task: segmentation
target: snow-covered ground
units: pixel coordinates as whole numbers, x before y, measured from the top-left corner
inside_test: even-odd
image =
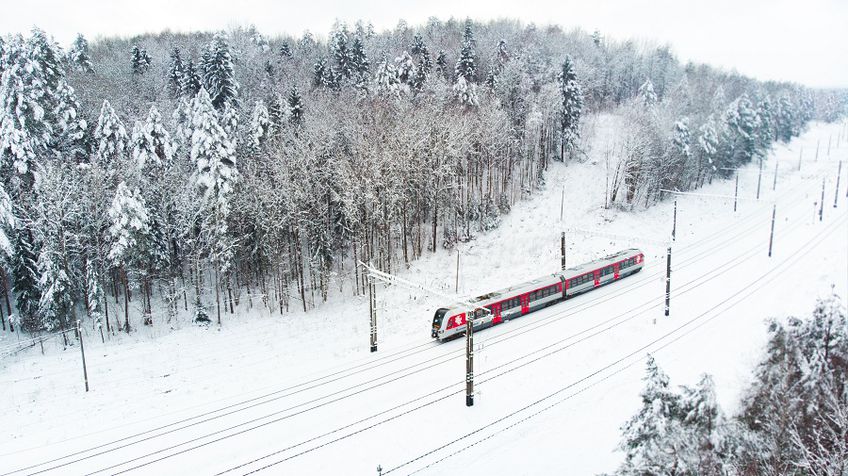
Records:
[[[368,298],[352,296],[349,283],[326,304],[308,313],[271,314],[262,307],[225,315],[222,330],[184,325],[176,331],[154,327],[130,336],[115,336],[104,344],[91,329],[85,336],[90,392],[83,392],[79,349],[48,346],[43,357],[38,346],[0,362],[0,474],[81,474],[96,473],[177,474],[243,474],[265,467],[267,474],[376,474],[380,464],[384,474],[589,474],[613,470],[619,462],[619,427],[638,407],[644,356],[651,351],[675,384],[694,384],[702,372],[713,374],[722,408],[732,411],[764,343],[766,317],[809,313],[817,296],[832,292],[848,295],[848,223],[844,169],[838,208],[833,208],[837,160],[848,159],[848,143],[835,144],[841,125],[813,124],[805,135],[775,149],[764,165],[761,200],[756,202],[757,166],[740,173],[738,211],[734,213],[732,200],[693,196],[678,198],[677,240],[673,245],[671,317],[663,316],[665,251],[672,224],[672,201],[634,212],[603,209],[604,165],[599,160],[577,165],[555,164],[546,176],[547,188],[530,200],[517,204],[497,229],[461,246],[460,292],[472,296],[559,269],[559,236],[563,227],[596,230],[606,236],[568,235],[568,264],[582,262],[635,245],[645,250],[647,267],[638,275],[518,320],[475,334],[476,403],[471,409],[464,405],[465,340],[436,344],[429,337],[430,320],[441,299],[398,288],[378,288],[379,353],[369,353]],[[454,292],[456,253],[441,250],[415,262],[399,276],[448,293]],[[602,116],[593,143],[603,145],[614,131],[614,118]],[[732,196],[734,181],[717,181],[696,193]],[[773,256],[766,257],[773,202],[778,206]],[[827,180],[823,221],[819,222],[812,204],[821,198],[822,175]],[[814,163],[815,144],[833,138],[829,156],[823,145]],[[777,191],[772,191],[775,160],[779,160]],[[2,333],[0,351],[16,339]],[[560,223],[560,198],[564,186],[566,208]],[[798,172],[799,149],[804,148],[804,163]],[[591,155],[601,157],[600,145]]]

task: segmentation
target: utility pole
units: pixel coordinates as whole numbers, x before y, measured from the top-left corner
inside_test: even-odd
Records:
[[[458,246],[457,249],[457,255],[456,274],[455,291],[458,295],[459,273],[460,275],[460,252]]]
[[[775,160],[775,170],[774,174],[773,191],[776,191],[776,187],[778,172],[779,161]]]
[[[833,208],[837,208],[838,197],[839,195],[839,190],[841,175],[842,161],[840,160],[838,164],[838,170],[837,177],[835,195]]]
[[[737,204],[738,190],[739,174],[737,169],[736,176],[735,184],[734,201],[734,210],[732,211],[736,212],[737,210]]]
[[[759,170],[757,188],[756,199],[760,199],[761,182],[762,178],[763,162],[762,158],[760,158],[759,163]]]
[[[832,135],[830,135],[829,138],[828,143],[828,147],[827,152],[828,158],[830,155],[831,145]]]
[[[466,406],[469,407],[474,405],[473,385],[474,374],[473,367],[473,321],[474,311],[466,312]]]
[[[369,290],[370,325],[370,352],[377,352],[377,332],[376,309],[376,286],[373,279],[370,277],[368,278]]]
[[[814,161],[817,161],[819,153],[820,143],[821,142],[819,138],[817,141],[817,145],[816,150],[815,157]]]
[[[560,219],[561,224],[563,220],[564,210],[564,185],[562,189],[561,200],[561,204]]]
[[[803,152],[803,148],[801,148],[800,151],[799,156],[799,160],[798,171],[802,170],[801,169],[802,159]],[[818,151],[818,148],[817,149]],[[816,159],[817,161],[817,158]]]
[[[665,316],[669,316],[670,306],[670,286],[671,264],[671,246],[669,246],[667,250],[667,266],[666,283],[665,306]]]
[[[674,202],[673,221],[672,237],[672,241],[676,241],[676,232],[677,210],[677,201],[675,198]]]
[[[566,270],[566,250],[565,233],[564,230],[561,234],[561,266],[562,270]]]
[[[85,389],[87,393],[89,390],[89,385],[87,375],[87,371],[85,359],[84,349],[83,338],[81,330],[81,324],[80,320],[77,320],[76,325],[77,336],[78,336],[80,346],[82,361]]]
[[[769,241],[769,245],[768,256],[771,257],[773,248],[773,239],[775,226],[776,216],[776,202],[773,206],[773,211],[771,223],[771,228]]]
[[[825,195],[825,177],[823,177],[822,180],[822,192],[820,205],[819,212],[819,222],[823,221],[823,206]]]

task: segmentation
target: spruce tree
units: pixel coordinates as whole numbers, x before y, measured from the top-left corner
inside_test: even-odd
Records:
[[[110,221],[109,234],[111,238],[111,246],[108,254],[108,258],[112,265],[119,270],[124,285],[125,301],[125,318],[124,329],[128,334],[131,329],[129,322],[129,310],[127,299],[127,295],[129,288],[128,278],[129,268],[137,264],[146,251],[149,232],[149,215],[143,199],[138,189],[130,189],[123,180],[118,185],[108,213]]]
[[[249,146],[252,153],[257,154],[260,152],[271,132],[271,122],[268,110],[261,99],[256,101],[251,117],[249,132],[250,143]]]
[[[439,50],[437,54],[436,61],[436,73],[440,75],[445,79],[449,79],[449,72],[448,68],[447,55],[443,50]]]
[[[38,258],[30,225],[21,223],[15,235],[13,246],[14,252],[12,262],[13,288],[15,296],[16,309],[19,315],[18,320],[23,329],[30,332],[40,329],[40,322],[38,318],[38,307],[41,297],[39,282],[40,275],[37,262]]]
[[[271,135],[279,133],[282,129],[287,115],[288,107],[287,99],[284,99],[279,93],[273,93],[269,103],[268,112],[268,116],[270,123],[270,127],[269,134]]]
[[[115,167],[120,161],[124,160],[126,153],[129,141],[125,127],[111,106],[108,100],[104,100],[98,122],[93,135],[93,139],[95,143],[95,159],[102,165],[106,167]]]
[[[148,71],[152,62],[146,51],[137,45],[133,45],[131,52],[131,70],[133,75],[142,75]]]
[[[301,96],[296,86],[293,86],[289,94],[287,99],[289,118],[290,122],[296,126],[299,126],[303,121],[303,116],[304,110]]]
[[[335,74],[344,79],[350,79],[355,71],[351,52],[348,46],[348,40],[346,28],[342,27],[334,31],[331,36],[330,45],[332,56],[335,63],[334,68]]]
[[[88,42],[83,36],[82,34],[78,34],[75,39],[69,52],[69,60],[71,64],[78,71],[86,73],[94,73],[93,65],[90,58]]]
[[[313,87],[326,87],[325,83],[327,76],[329,68],[327,64],[327,60],[323,57],[319,57],[315,64],[313,66]]]
[[[370,64],[364,49],[364,45],[360,37],[355,38],[351,47],[350,57],[353,71],[357,79],[368,76]]]
[[[168,88],[172,97],[179,97],[183,91],[183,85],[185,73],[185,66],[183,62],[179,48],[174,47],[170,55],[170,61],[168,73]]]
[[[88,155],[87,145],[88,123],[81,115],[81,108],[74,91],[65,81],[61,80],[56,93],[57,101],[54,116],[57,122],[56,127],[56,137],[55,152],[61,159],[73,161],[79,163],[85,160]]]
[[[573,153],[579,138],[579,126],[583,105],[583,100],[581,88],[577,81],[570,58],[566,57],[559,75],[558,80],[560,89],[561,99],[560,119],[561,149],[560,159],[564,160],[566,155]]]
[[[229,45],[225,37],[221,34],[216,34],[203,56],[203,84],[208,93],[214,107],[219,110],[223,110],[226,105],[236,105],[239,86],[235,78],[232,58]]]
[[[460,54],[455,67],[455,76],[464,78],[465,82],[470,84],[476,82],[476,64],[475,53],[471,43],[465,42],[460,50]]]
[[[189,99],[193,99],[201,89],[202,85],[201,79],[193,60],[189,59],[185,64],[184,73],[181,79],[180,88],[182,96]]]
[[[290,58],[292,57],[292,53],[291,48],[288,42],[287,41],[283,41],[280,46],[279,51],[280,56],[285,59],[286,58]]]

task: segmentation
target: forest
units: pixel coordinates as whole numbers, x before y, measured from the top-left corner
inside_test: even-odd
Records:
[[[252,28],[184,34],[165,32],[128,38],[100,38],[90,43],[81,35],[64,47],[36,27],[27,35],[0,38],[0,318],[4,331],[42,332],[69,328],[79,319],[112,333],[169,323],[182,313],[199,322],[219,322],[249,302],[277,312],[313,309],[335,292],[366,293],[366,274],[356,262],[370,262],[389,273],[423,254],[456,245],[495,227],[511,206],[545,185],[545,171],[553,161],[586,161],[593,119],[604,113],[626,117],[624,128],[604,153],[611,173],[606,187],[607,207],[646,208],[662,199],[661,189],[690,190],[764,156],[773,143],[797,136],[811,120],[833,121],[846,114],[846,91],[811,89],[797,84],[761,81],[706,65],[679,62],[670,46],[608,39],[601,34],[504,20],[489,22],[434,18],[416,27],[401,20],[394,29],[378,32],[367,22],[333,25],[327,36],[266,36]]]

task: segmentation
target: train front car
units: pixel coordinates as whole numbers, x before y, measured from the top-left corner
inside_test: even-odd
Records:
[[[446,308],[439,308],[436,312],[434,316],[432,324],[431,337],[436,338],[439,336],[439,332],[441,328],[446,312],[450,309]]]

